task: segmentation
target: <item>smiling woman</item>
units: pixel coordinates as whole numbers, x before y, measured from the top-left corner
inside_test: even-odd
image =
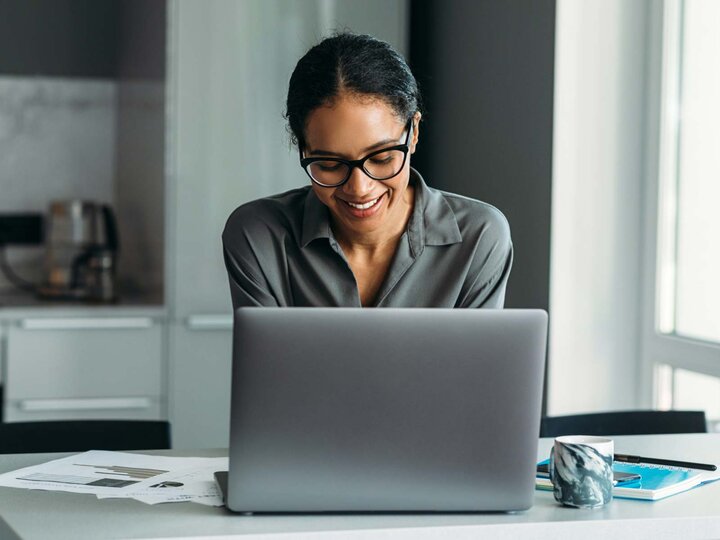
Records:
[[[345,33],[326,39],[314,47],[298,62],[290,81],[287,102],[287,119],[300,155],[300,163],[312,185],[242,205],[230,216],[223,234],[224,252],[234,307],[253,306],[502,307],[513,254],[508,222],[499,210],[485,203],[430,188],[409,163],[419,141],[421,110],[418,86],[404,59],[387,44],[368,36]]]

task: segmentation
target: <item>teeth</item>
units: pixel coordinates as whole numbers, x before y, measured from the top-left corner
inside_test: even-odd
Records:
[[[354,208],[359,209],[367,209],[373,206],[379,201],[380,197],[377,198],[364,204],[358,204],[347,201],[346,200],[347,204]]]

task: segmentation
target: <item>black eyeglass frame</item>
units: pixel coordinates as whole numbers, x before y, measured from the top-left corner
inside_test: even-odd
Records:
[[[392,179],[402,171],[406,162],[410,147],[409,143],[413,128],[413,117],[405,124],[408,131],[406,138],[405,143],[380,149],[372,152],[360,159],[356,160],[348,160],[332,157],[315,157],[303,158],[303,149],[300,150],[300,164],[303,169],[310,178],[312,182],[321,187],[332,188],[341,186],[347,182],[352,174],[354,168],[359,168],[370,178],[377,181],[384,181]],[[397,172],[390,176],[382,178],[375,177],[365,169],[364,164],[366,161],[376,155],[395,150],[399,150],[403,152],[403,161]],[[320,182],[313,178],[308,169],[309,165],[319,161],[326,161],[334,162],[346,165],[348,168],[346,176],[341,182],[334,184],[325,184]]]

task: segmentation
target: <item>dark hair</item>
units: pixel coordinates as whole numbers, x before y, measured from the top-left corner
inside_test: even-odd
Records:
[[[290,78],[285,116],[288,121],[293,143],[304,146],[304,132],[308,115],[316,108],[329,103],[342,92],[377,98],[388,104],[402,121],[407,122],[416,112],[421,110],[421,98],[416,80],[402,56],[387,43],[371,36],[349,33],[339,33],[322,41],[310,49],[298,62]]]

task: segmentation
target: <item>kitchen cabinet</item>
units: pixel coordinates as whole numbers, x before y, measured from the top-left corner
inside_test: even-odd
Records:
[[[39,316],[5,321],[3,363],[6,386],[4,421],[80,419],[159,419],[166,417],[166,409],[163,405],[163,328],[154,318],[146,316],[60,317]]]
[[[172,116],[169,122],[173,157],[171,196],[175,215],[171,232],[173,248],[172,258],[175,276],[172,295],[175,317],[184,317],[206,313],[230,313],[229,291],[223,262],[220,237],[226,220],[232,211],[243,202],[303,185],[305,176],[288,144],[282,115],[287,81],[297,59],[320,31],[315,2],[240,1],[222,1],[214,2],[194,1],[171,4],[170,33],[171,63],[168,70]]]
[[[214,1],[188,0],[169,3],[167,84],[168,198],[168,295],[172,321],[169,335],[170,413],[174,448],[221,447],[227,445],[229,420],[232,327],[230,295],[222,254],[221,234],[229,214],[244,202],[304,185],[309,181],[299,166],[297,150],[291,147],[283,116],[288,81],[298,59],[323,36],[338,28],[370,33],[387,40],[401,51],[405,51],[408,11],[407,0],[365,0],[361,6],[353,0],[290,2],[279,0]]]
[[[170,380],[172,414],[173,448],[210,448],[227,447],[229,442],[229,431],[231,376],[232,324],[230,317],[214,317],[192,316],[170,328],[170,338],[175,347]]]

